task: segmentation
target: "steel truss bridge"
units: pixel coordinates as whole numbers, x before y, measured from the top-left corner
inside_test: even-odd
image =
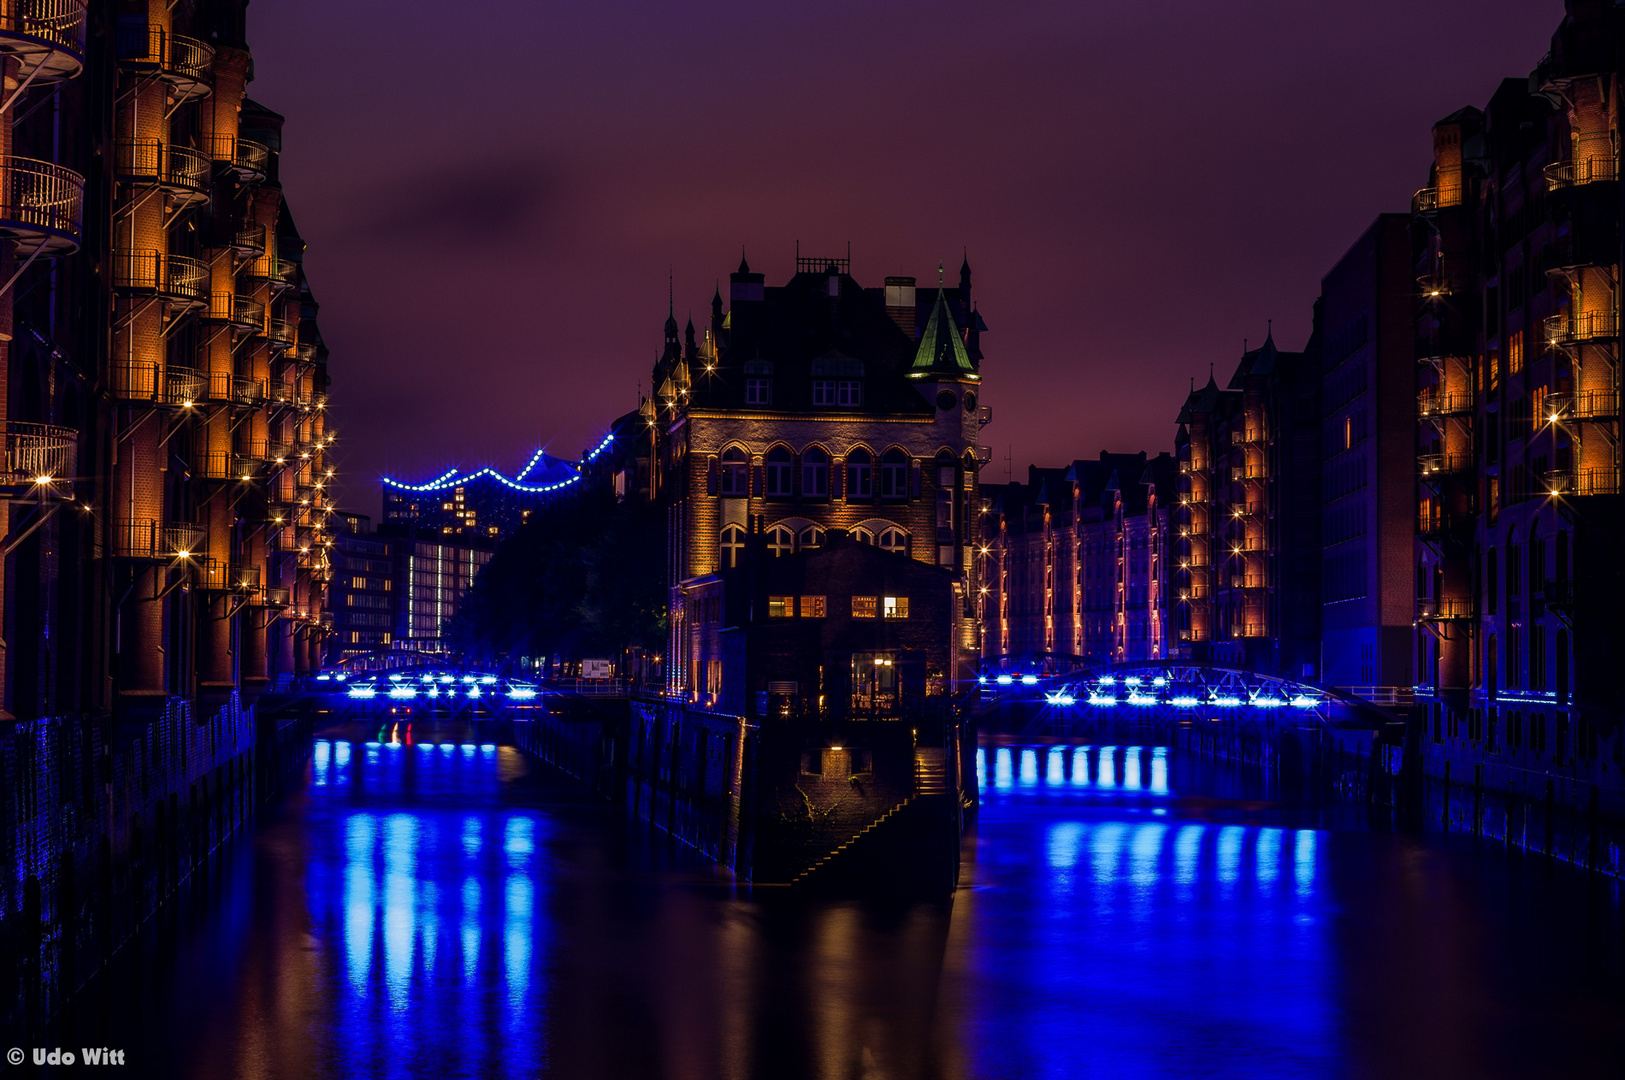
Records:
[[[1378,733],[1382,742],[1401,742],[1406,722],[1405,714],[1344,691],[1236,668],[1173,659],[1102,665],[1082,665],[1063,673],[1032,673],[990,672],[978,677],[983,713],[1008,710],[1012,728],[1026,734],[1063,733],[1101,722],[1177,723],[1208,722],[1276,729],[1318,727]]]

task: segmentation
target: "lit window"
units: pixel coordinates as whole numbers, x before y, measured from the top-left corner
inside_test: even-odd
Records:
[[[736,568],[739,564],[740,556],[744,549],[744,529],[737,525],[729,525],[722,530],[720,540],[720,554],[722,566],[727,569]]]
[[[783,596],[768,596],[768,617],[772,619],[792,617],[794,608],[794,598]]]
[[[852,596],[852,618],[873,618],[877,617],[878,598],[873,596]]]
[[[908,598],[886,596],[884,600],[883,614],[886,619],[906,619],[908,615]]]
[[[799,598],[798,605],[800,618],[824,618],[826,613],[826,598],[822,596],[804,596]]]

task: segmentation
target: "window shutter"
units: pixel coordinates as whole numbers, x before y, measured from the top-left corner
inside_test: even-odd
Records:
[[[706,495],[717,496],[719,488],[718,470],[719,466],[718,459],[714,456],[708,456],[707,460],[706,481]]]

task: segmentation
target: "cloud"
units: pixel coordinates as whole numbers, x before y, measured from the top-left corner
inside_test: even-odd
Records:
[[[531,242],[552,232],[564,217],[561,205],[561,183],[556,169],[536,159],[514,158],[476,162],[417,176],[404,177],[381,192],[370,207],[355,214],[346,239],[385,244],[444,244],[487,251]]]

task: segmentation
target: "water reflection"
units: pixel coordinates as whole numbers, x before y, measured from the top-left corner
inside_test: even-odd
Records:
[[[155,1074],[183,1077],[272,1076],[753,1077],[1162,1077],[1612,1075],[1622,1038],[1563,1018],[1624,1013],[1617,919],[1573,920],[1556,893],[1511,902],[1505,861],[1466,863],[1401,837],[1318,830],[1306,822],[1215,805],[1188,760],[1157,746],[1003,745],[978,753],[976,769],[988,784],[970,875],[951,906],[889,907],[736,895],[681,849],[531,769],[512,750],[434,742],[398,731],[371,746],[317,743],[308,792],[241,854],[253,866],[159,978],[145,972],[111,994]],[[1524,949],[1507,927],[1543,926]],[[1439,1002],[1460,1003],[1441,1024]]]

